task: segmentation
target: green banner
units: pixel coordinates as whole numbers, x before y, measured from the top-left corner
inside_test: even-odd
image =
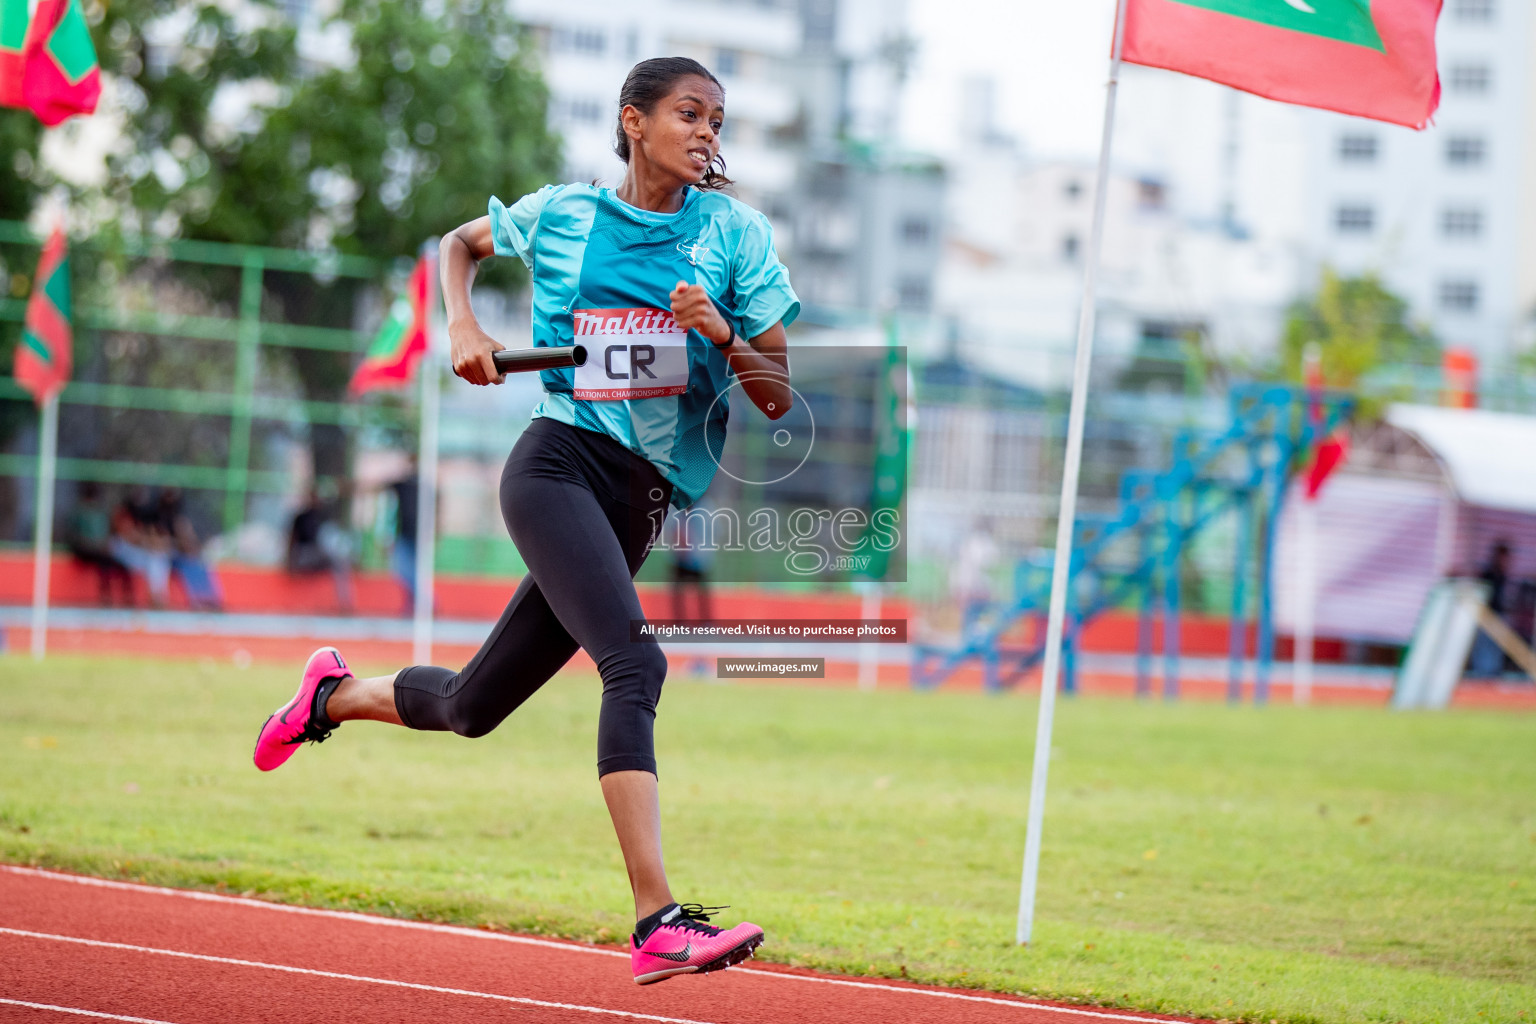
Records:
[[[871,560],[864,570],[856,575],[871,580],[884,580],[890,573],[893,548],[888,539],[891,523],[902,529],[900,514],[907,483],[907,469],[910,435],[906,419],[908,382],[905,349],[899,346],[895,325],[893,321],[887,328],[888,335],[885,358],[875,402],[878,419],[871,499],[871,524],[861,545],[867,541]],[[905,580],[904,570],[896,581],[901,582]]]

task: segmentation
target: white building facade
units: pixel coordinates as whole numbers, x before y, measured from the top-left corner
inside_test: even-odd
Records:
[[[1011,167],[1002,161],[977,163],[975,178],[955,169],[945,253],[938,280],[938,311],[960,357],[1014,382],[1040,388],[1062,388],[1070,378],[1091,216],[1095,168],[1082,160],[1018,161]],[[1110,178],[1098,290],[1098,357],[1112,363],[1160,349],[1176,356],[1194,339],[1214,353],[1250,357],[1273,350],[1286,309],[1300,286],[1293,246],[1243,233],[1219,221],[1189,216],[1175,205],[1172,187],[1156,174],[1119,171]]]
[[[775,141],[794,124],[799,110],[798,96],[787,70],[802,41],[798,0],[514,0],[513,11],[530,29],[545,54],[543,72],[551,94],[549,121],[564,138],[567,178],[616,185],[622,180],[623,165],[613,153],[620,89],[630,68],[641,60],[658,56],[685,56],[700,61],[719,78],[726,91],[727,118],[721,145],[730,176],[739,182],[738,195],[753,206],[788,189],[795,175],[795,158]]]
[[[1414,318],[1431,326],[1444,346],[1472,349],[1486,366],[1499,366],[1525,344],[1522,333],[1536,300],[1536,160],[1536,14],[1528,0],[1447,0],[1436,37],[1443,98],[1432,126],[1422,132],[1321,111],[1305,111],[1308,169],[1306,240],[1314,274],[1325,264],[1347,274],[1374,273],[1410,303]]]
[[[934,161],[905,157],[892,147],[911,44],[905,34],[905,3],[900,0],[513,0],[513,10],[540,46],[550,95],[549,124],[565,141],[566,178],[617,185],[625,170],[613,152],[620,88],[632,65],[651,56],[687,56],[699,61],[719,77],[727,93],[722,150],[738,198],[764,212],[774,225],[777,250],[796,277],[808,324],[891,310],[925,313],[930,309],[939,248],[943,177]]]

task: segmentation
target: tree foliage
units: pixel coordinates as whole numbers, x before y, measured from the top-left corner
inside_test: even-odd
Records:
[[[546,90],[506,4],[420,0],[343,0],[327,21],[307,27],[302,57],[298,34],[278,8],[263,0],[234,5],[196,0],[117,0],[107,8],[105,68],[131,78],[129,145],[112,159],[110,186],[125,207],[153,222],[169,213],[184,237],[298,248],[326,248],[384,258],[411,255],[427,239],[484,212],[487,195],[518,196],[547,181],[559,166],[558,142],[545,128]]]
[[[1304,350],[1313,342],[1319,346],[1323,379],[1328,386],[1353,389],[1373,370],[1400,364],[1437,364],[1441,347],[1431,331],[1409,322],[1407,302],[1384,287],[1375,275],[1347,278],[1325,268],[1316,294],[1293,304],[1287,315],[1281,346],[1282,372],[1287,379],[1302,380]]]
[[[0,109],[0,219],[26,220],[48,180],[37,159],[43,128],[34,115],[26,110]],[[38,248],[28,245],[2,245],[0,249],[0,296],[16,299],[26,298],[38,255]],[[37,420],[31,402],[0,401],[0,448],[7,446],[24,426]],[[18,321],[4,320],[0,322],[0,373],[10,374],[16,349],[23,327]],[[0,536],[9,536],[15,512],[15,479],[0,480]]]
[[[474,0],[342,0],[325,20],[296,27],[272,0],[113,0],[101,27],[103,68],[126,82],[126,143],[109,160],[108,198],[129,225],[213,241],[344,252],[388,260],[413,256],[429,239],[484,213],[489,194],[511,200],[549,181],[559,166],[559,142],[545,127],[547,95],[530,50],[506,3]],[[362,281],[269,272],[264,280],[265,317],[318,326],[353,327],[358,321]],[[351,354],[293,348],[286,350],[307,399],[335,401],[343,397],[354,361]],[[343,475],[347,468],[347,441],[337,427],[313,424],[311,439],[317,475]],[[504,260],[495,270],[506,284],[522,269]]]

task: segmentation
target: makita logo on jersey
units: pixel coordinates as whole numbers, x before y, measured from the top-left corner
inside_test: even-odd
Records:
[[[602,335],[686,335],[686,330],[678,326],[674,316],[670,311],[651,308],[631,308],[627,309],[587,309],[573,311],[575,337],[586,337]]]

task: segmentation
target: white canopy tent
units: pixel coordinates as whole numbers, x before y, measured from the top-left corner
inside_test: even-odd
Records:
[[[1461,502],[1485,508],[1536,514],[1536,417],[1477,409],[1459,409],[1413,405],[1393,405],[1387,411],[1386,422],[1416,438],[1439,460]]]
[[[1388,409],[1383,423],[1357,437],[1343,469],[1325,485],[1318,500],[1316,627],[1319,635],[1400,644],[1408,643],[1430,589],[1447,576],[1477,574],[1495,542],[1505,540],[1512,548],[1512,576],[1536,578],[1536,417],[1497,412],[1395,404]],[[1296,622],[1299,495],[1293,490],[1282,511],[1277,542],[1276,608],[1278,629],[1290,633]]]

